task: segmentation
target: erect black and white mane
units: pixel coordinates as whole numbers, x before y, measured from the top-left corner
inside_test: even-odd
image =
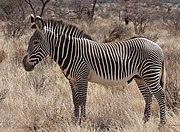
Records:
[[[58,34],[62,34],[67,35],[73,37],[81,38],[85,38],[91,40],[93,39],[86,33],[82,30],[80,30],[77,26],[67,23],[62,20],[46,19],[45,22],[45,27],[51,30],[53,29],[53,32],[56,32]]]

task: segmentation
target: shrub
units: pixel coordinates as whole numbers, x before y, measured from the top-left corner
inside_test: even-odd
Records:
[[[0,51],[0,63],[4,60],[6,55],[4,50],[2,48]]]
[[[18,38],[23,35],[27,26],[26,15],[24,1],[22,0],[2,0],[0,3],[0,8],[3,15],[1,18],[1,20],[5,22],[5,25],[2,26],[4,35],[7,37],[14,37]]]
[[[131,35],[130,29],[126,26],[123,26],[122,24],[119,24],[115,25],[113,29],[111,29],[113,30],[109,32],[108,36],[105,37],[104,42],[111,42],[117,40],[121,40],[129,38]]]

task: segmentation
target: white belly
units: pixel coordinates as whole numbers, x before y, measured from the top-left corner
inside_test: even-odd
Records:
[[[134,75],[137,75],[137,73],[135,73],[123,79],[119,80],[112,80],[104,79],[104,78],[97,75],[95,71],[90,71],[88,78],[88,81],[104,85],[105,86],[116,86],[126,82],[131,79]]]

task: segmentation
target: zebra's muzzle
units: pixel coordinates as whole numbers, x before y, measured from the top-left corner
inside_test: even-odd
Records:
[[[23,58],[22,62],[23,66],[26,71],[30,71],[34,70],[34,66],[30,64],[29,63],[27,59],[28,55],[27,55]]]

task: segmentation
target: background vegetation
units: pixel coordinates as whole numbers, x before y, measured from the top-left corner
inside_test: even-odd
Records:
[[[26,72],[23,68],[21,62],[23,56],[27,48],[28,41],[33,32],[30,28],[30,22],[29,18],[30,14],[41,15],[45,18],[65,19],[65,21],[72,22],[91,35],[95,41],[103,42],[120,41],[135,36],[141,36],[146,37],[158,43],[163,49],[166,59],[166,69],[167,73],[165,93],[166,93],[167,113],[167,124],[164,131],[172,132],[176,132],[180,131],[180,65],[180,15],[180,3],[172,1],[140,0],[1,0],[0,3],[0,90],[0,131],[5,132],[58,132],[64,131],[69,132],[82,131],[86,132],[91,131],[124,131],[131,132],[138,131],[142,132],[144,131],[153,132],[158,131],[159,117],[158,106],[154,98],[150,122],[144,125],[142,120],[144,107],[144,101],[134,81],[129,85],[125,84],[115,87],[105,87],[97,84],[89,83],[87,106],[87,120],[80,125],[76,124],[72,121],[73,107],[70,87],[67,81],[63,75],[58,65],[48,58],[38,65],[33,72]]]

